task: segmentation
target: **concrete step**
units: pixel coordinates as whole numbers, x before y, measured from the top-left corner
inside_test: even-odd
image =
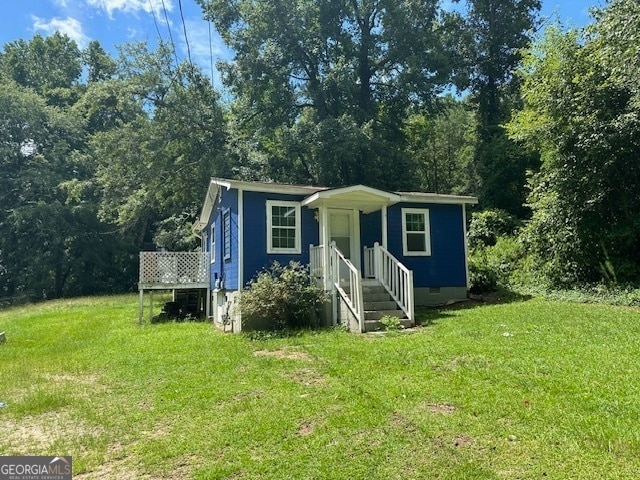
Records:
[[[363,300],[365,303],[368,302],[378,302],[393,301],[391,296],[387,293],[378,293],[374,294],[368,293],[363,293]]]
[[[402,319],[406,316],[402,310],[389,309],[391,310],[365,310],[365,320],[378,320],[386,315],[399,317],[397,318]]]
[[[365,311],[391,310],[397,309],[397,305],[395,301],[389,299],[388,295],[385,300],[369,300],[365,295],[364,302],[364,307]]]

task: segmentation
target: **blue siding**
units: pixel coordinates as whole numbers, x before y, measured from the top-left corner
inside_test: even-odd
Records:
[[[215,262],[211,264],[211,288],[215,288],[215,283],[217,279],[223,279],[227,289],[234,290],[238,288],[238,267],[239,263],[238,224],[238,192],[234,189],[228,190],[221,188],[221,199],[219,196],[214,204],[211,217],[207,226],[208,232],[210,232],[211,223],[215,221],[215,233],[216,237],[215,245],[216,249],[215,256]],[[230,258],[224,259],[223,254],[224,236],[222,220],[223,215],[225,211],[230,211],[231,229],[231,253]],[[210,238],[209,238],[207,250],[210,251]]]
[[[243,197],[244,238],[243,279],[245,284],[254,277],[257,273],[270,265],[274,260],[284,265],[293,260],[305,264],[309,264],[309,244],[317,245],[319,236],[319,225],[314,216],[314,211],[305,207],[301,207],[301,254],[267,254],[267,215],[266,200],[292,201],[301,202],[306,196],[244,191]]]
[[[360,214],[360,223],[361,253],[364,246],[371,247],[377,242],[382,245],[382,219],[381,210],[367,214]]]
[[[461,287],[466,286],[466,274],[463,223],[462,215],[463,210],[461,205],[424,204],[418,203],[404,203],[394,205],[388,209],[388,250],[410,269],[414,272],[414,287]],[[403,256],[402,237],[402,223],[401,208],[429,209],[431,241],[431,256]]]

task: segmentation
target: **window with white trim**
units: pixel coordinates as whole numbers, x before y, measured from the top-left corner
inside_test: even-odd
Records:
[[[286,253],[301,254],[301,210],[300,203],[296,202],[278,201],[270,200],[266,202],[267,214],[267,253]]]
[[[216,230],[215,225],[215,221],[211,223],[210,234],[210,255],[211,263],[215,263],[216,258],[216,254],[215,250],[216,246],[216,235],[215,237]]]
[[[402,216],[403,254],[406,256],[427,256],[431,255],[430,227],[429,216],[429,209],[404,208],[401,210]]]
[[[230,210],[223,211],[223,223],[222,227],[223,231],[223,257],[225,261],[231,258],[231,215]]]

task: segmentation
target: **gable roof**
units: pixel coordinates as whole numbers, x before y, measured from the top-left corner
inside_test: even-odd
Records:
[[[306,196],[301,205],[316,209],[322,205],[342,205],[346,203],[366,213],[372,212],[386,206],[401,202],[451,204],[478,204],[477,198],[469,196],[462,196],[417,192],[389,192],[362,185],[356,185],[336,188],[317,186],[285,184],[266,182],[245,181],[217,178],[212,178],[210,182],[201,213],[198,220],[193,224],[193,232],[198,233],[206,226],[219,191],[223,188],[227,190],[234,188],[241,190]]]
[[[352,208],[356,208],[364,213],[370,213],[383,207],[396,203],[400,200],[400,196],[396,194],[361,185],[343,187],[320,191],[313,194],[306,198],[301,204],[310,208],[317,208],[322,205],[338,205],[348,203]]]

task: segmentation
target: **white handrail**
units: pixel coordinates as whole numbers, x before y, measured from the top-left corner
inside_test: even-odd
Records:
[[[332,270],[332,282],[333,286],[353,314],[358,324],[358,330],[360,334],[364,331],[364,306],[362,290],[362,285],[359,271],[343,254],[337,247],[334,241],[330,246],[330,262]],[[348,293],[343,287],[343,281],[349,288]]]
[[[366,261],[365,266],[374,270],[372,271],[365,271],[366,275],[378,279],[407,316],[410,321],[414,323],[414,301],[413,278],[413,272],[406,267],[385,248],[376,242],[373,248],[365,248]]]

